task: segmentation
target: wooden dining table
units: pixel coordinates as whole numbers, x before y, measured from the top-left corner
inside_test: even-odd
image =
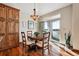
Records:
[[[42,41],[44,39],[43,36],[36,36],[38,37],[34,36],[29,36],[27,37],[33,40],[37,40]]]
[[[27,37],[31,40],[35,40],[35,44],[36,43],[40,41],[42,41],[48,37],[39,36],[35,37],[37,36],[29,36]]]
[[[29,36],[27,37],[31,40],[35,40],[35,50],[37,50],[37,44],[36,46],[37,42],[42,41],[43,41],[44,37],[42,36],[36,36],[38,37],[33,36]]]

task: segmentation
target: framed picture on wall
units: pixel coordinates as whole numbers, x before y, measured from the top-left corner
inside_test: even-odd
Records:
[[[22,27],[26,27],[26,21],[22,21]]]
[[[28,29],[34,29],[34,22],[30,20],[28,22]]]

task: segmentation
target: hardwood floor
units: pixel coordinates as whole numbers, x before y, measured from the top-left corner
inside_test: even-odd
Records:
[[[19,45],[19,47],[16,47],[8,49],[1,51],[0,52],[0,56],[42,56],[42,54],[41,49],[37,49],[37,51],[33,51],[27,52],[27,49],[23,48],[22,49],[22,45]],[[46,53],[45,51],[45,56],[77,56],[79,55],[79,53],[76,53],[66,48],[64,50],[64,46],[58,44],[52,43],[50,41],[50,54],[48,55],[47,51]]]

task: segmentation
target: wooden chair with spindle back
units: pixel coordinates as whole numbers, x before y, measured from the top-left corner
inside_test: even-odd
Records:
[[[49,48],[49,42],[50,36],[50,32],[45,32],[47,33],[43,33],[43,40],[42,41],[38,41],[37,44],[38,47],[42,49],[42,55],[46,55],[44,54],[46,49],[47,51],[48,49],[48,55],[50,53]]]
[[[29,52],[30,46],[32,43],[27,40],[29,39],[26,39],[26,37],[25,32],[21,32],[22,38],[22,43],[24,52],[26,53],[26,51]],[[29,55],[29,54],[28,53],[28,55]]]
[[[27,31],[27,39],[29,39],[28,36],[32,36],[32,31]]]
[[[42,53],[44,55],[45,50],[48,50],[48,56],[50,52],[49,49],[49,42],[50,36],[50,32],[45,32],[47,33],[43,33],[43,39],[44,37],[43,41],[43,45],[42,43],[43,48]]]
[[[26,39],[25,32],[21,32],[22,40],[22,48],[23,52],[22,55],[25,55],[27,44],[26,43]]]
[[[30,44],[29,49],[33,49],[32,48],[31,46],[35,44],[35,40],[34,40],[30,38],[28,38],[28,36],[32,37],[32,31],[27,31],[27,42],[28,40],[27,44]]]
[[[24,32],[21,32],[22,38],[22,44],[24,48],[26,45],[26,37]]]

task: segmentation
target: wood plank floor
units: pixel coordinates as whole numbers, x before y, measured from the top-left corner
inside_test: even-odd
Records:
[[[27,48],[26,51],[24,47],[23,49],[21,45],[19,47],[11,48],[6,50],[0,51],[0,56],[42,56],[42,54],[41,49],[37,49],[37,51],[35,51],[27,52]],[[78,56],[79,54],[79,53],[76,53],[66,48],[64,50],[64,46],[58,44],[52,43],[50,43],[50,54],[48,55],[47,51],[45,52],[45,56]]]

